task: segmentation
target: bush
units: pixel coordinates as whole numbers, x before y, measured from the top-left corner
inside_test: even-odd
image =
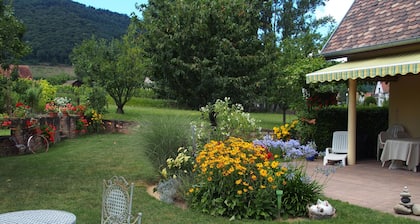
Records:
[[[182,146],[190,145],[190,141],[191,137],[190,119],[187,119],[176,116],[167,116],[158,118],[145,125],[146,130],[143,136],[144,143],[147,148],[147,154],[150,159],[156,170],[159,170],[166,166],[166,160],[171,157],[174,158],[177,156],[178,148]]]
[[[88,102],[89,108],[93,109],[94,110],[98,113],[102,114],[102,113],[106,112],[107,100],[106,98],[107,94],[107,93],[103,88],[99,87],[93,87],[89,93],[88,94]]]
[[[236,219],[248,218],[257,219],[274,219],[278,213],[276,189],[285,191],[283,202],[288,204],[283,207],[281,213],[286,216],[303,216],[306,209],[307,204],[315,202],[320,194],[321,186],[307,177],[302,166],[293,165],[293,163],[281,163],[279,155],[275,155],[261,145],[246,142],[241,139],[232,137],[225,141],[212,141],[205,145],[204,149],[199,152],[195,161],[194,170],[195,177],[194,182],[188,193],[189,205],[205,213],[230,217]]]
[[[230,137],[238,137],[247,140],[252,140],[259,137],[261,132],[261,127],[259,127],[256,120],[252,118],[249,113],[245,113],[242,104],[231,104],[228,97],[223,100],[218,99],[214,104],[208,104],[207,106],[200,108],[202,122],[192,124],[195,128],[195,139],[197,143],[196,147],[201,148],[211,140],[226,140]]]
[[[364,99],[363,105],[368,106],[376,106],[377,104],[377,102],[375,98],[371,96],[367,97]]]

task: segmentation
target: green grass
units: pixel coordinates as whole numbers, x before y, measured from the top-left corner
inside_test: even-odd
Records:
[[[74,70],[71,66],[53,66],[35,65],[30,65],[30,69],[32,73],[33,77],[37,78],[42,77],[44,78],[54,76],[61,74],[65,74],[70,76],[71,77],[76,77]]]
[[[108,113],[105,114],[105,119],[118,120],[141,121],[146,121],[156,116],[166,115],[183,116],[189,117],[194,120],[200,120],[200,112],[198,111],[187,110],[177,109],[171,109],[159,107],[149,107],[137,104],[138,105],[128,104],[124,107],[125,114],[116,114],[116,107],[110,102],[108,109],[107,107]],[[252,117],[259,121],[259,125],[264,129],[271,130],[275,126],[282,125],[283,119],[282,114],[272,113],[251,113]],[[297,118],[295,115],[288,114],[286,117],[287,123]],[[137,102],[142,102],[141,100],[137,100]]]
[[[169,205],[155,199],[146,193],[147,186],[158,181],[158,172],[154,169],[146,154],[147,150],[143,143],[142,137],[147,128],[148,121],[161,117],[173,115],[191,117],[200,115],[196,112],[170,109],[144,108],[134,108],[126,107],[126,115],[118,115],[120,119],[138,121],[139,123],[130,134],[112,134],[90,135],[74,139],[68,139],[52,146],[48,153],[0,158],[0,213],[19,210],[32,209],[59,209],[73,212],[77,217],[77,224],[94,224],[100,222],[101,206],[102,179],[107,179],[115,175],[121,175],[131,182],[135,182],[133,212],[143,212],[143,224],[153,223],[172,224],[197,223],[230,223],[228,218],[211,216],[189,209],[184,210],[173,205]],[[329,200],[337,209],[337,217],[329,220],[309,221],[313,223],[418,223],[412,219],[397,218],[391,215],[333,200]],[[261,224],[278,223],[287,223],[283,220],[270,221],[248,220],[238,220],[231,223],[257,223]],[[308,219],[296,219],[293,223],[308,223]],[[261,115],[261,118],[272,117]],[[112,113],[107,117],[114,117]]]

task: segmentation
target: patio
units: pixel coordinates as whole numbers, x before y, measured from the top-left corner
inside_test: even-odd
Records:
[[[408,215],[398,215],[394,213],[393,208],[400,200],[400,193],[406,185],[411,195],[411,201],[415,204],[420,204],[420,173],[401,169],[397,170],[389,170],[388,167],[391,162],[387,162],[383,168],[380,161],[370,160],[361,160],[355,165],[337,168],[336,172],[328,182],[324,189],[324,194],[328,197],[360,206],[365,207],[399,216],[420,220],[420,216]],[[308,172],[310,173],[318,166],[322,166],[322,160],[318,159],[313,162],[308,162]]]

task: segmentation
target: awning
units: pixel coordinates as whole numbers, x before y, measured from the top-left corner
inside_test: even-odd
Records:
[[[324,82],[354,79],[359,79],[389,76],[412,74],[420,74],[420,52],[412,53],[411,54],[397,55],[349,62],[338,64],[306,75],[306,83]]]

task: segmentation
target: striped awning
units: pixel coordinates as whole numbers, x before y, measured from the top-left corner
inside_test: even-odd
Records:
[[[324,82],[354,79],[362,79],[369,78],[390,76],[412,74],[420,74],[420,52],[410,54],[398,55],[355,61],[338,64],[306,75],[306,83]]]

